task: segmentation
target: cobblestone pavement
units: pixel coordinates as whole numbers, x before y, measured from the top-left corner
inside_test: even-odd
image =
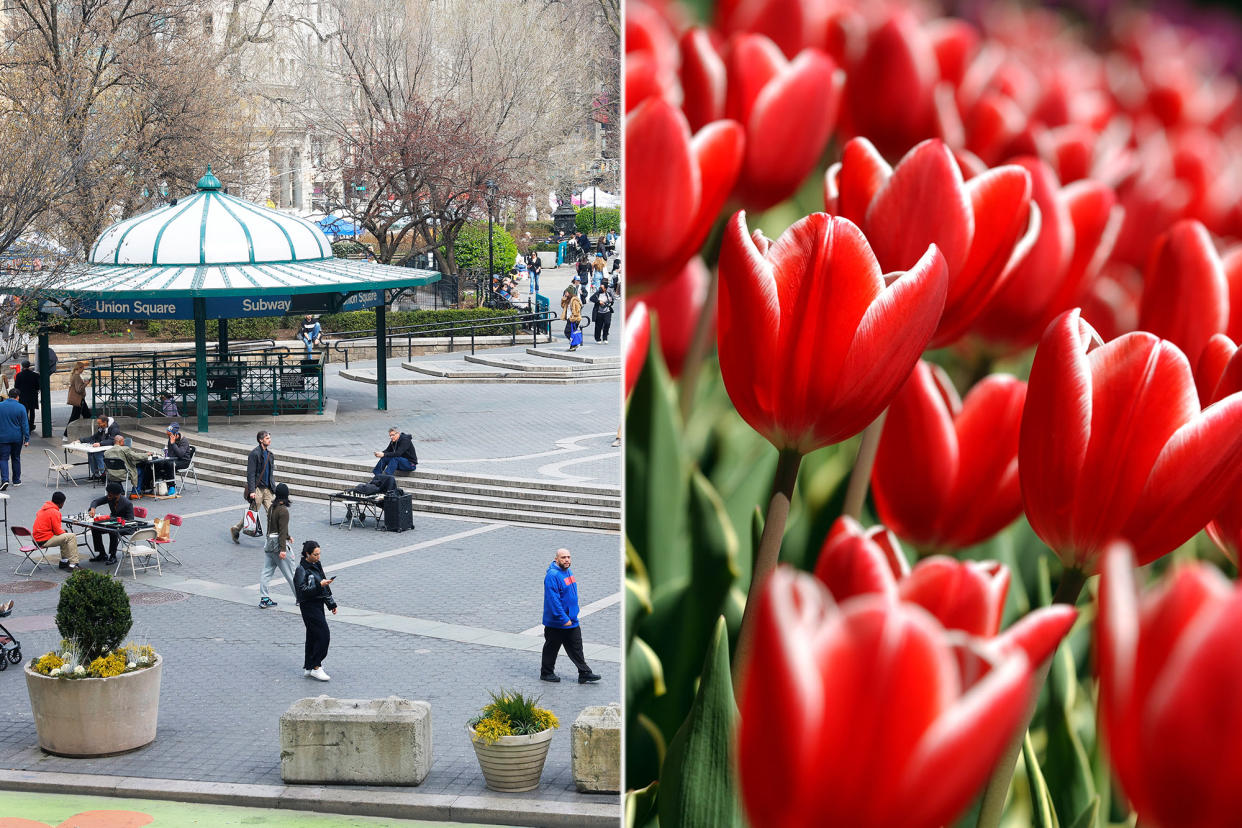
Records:
[[[417,516],[415,531],[397,534],[328,526],[326,503],[294,501],[291,531],[298,543],[313,536],[323,546],[325,569],[340,576],[334,588],[342,613],[329,619],[333,641],[324,667],[334,678],[324,685],[301,676],[303,625],[282,578],[273,582],[276,611],[256,607],[261,541],[243,537],[240,547],[231,542],[227,528],[241,516],[239,492],[206,484],[178,499],[141,501],[153,517],[173,511],[186,519],[174,547],[184,564],[123,581],[135,600],[133,638],[151,642],[165,658],[158,739],[152,745],[126,755],[87,760],[52,757],[38,750],[20,665],[0,674],[10,702],[0,714],[0,768],[232,783],[279,784],[278,717],[294,700],[323,693],[340,698],[377,698],[393,694],[432,703],[435,763],[419,793],[484,795],[484,784],[465,731],[466,721],[502,686],[540,695],[563,723],[553,740],[540,790],[505,798],[536,811],[540,800],[599,805],[610,798],[576,793],[570,775],[570,727],[583,707],[621,700],[620,648],[621,544],[617,533],[521,527],[488,521]],[[416,433],[422,465],[519,476],[538,476],[539,460],[512,458],[556,450],[558,438],[602,432],[591,423],[619,413],[619,388],[612,384],[553,387],[485,386],[393,387],[389,412],[374,411],[374,386],[341,390],[341,412],[335,425],[292,424],[273,428],[278,463],[281,449],[354,456],[381,446],[390,421]],[[605,679],[597,685],[578,685],[564,655],[558,663],[564,683],[538,681],[543,571],[559,545],[572,549],[584,612],[582,622],[588,660]],[[15,598],[17,608],[7,621],[28,659],[57,645],[54,614],[63,572],[53,567],[29,579],[0,574],[0,599]],[[25,484],[8,490],[8,526],[28,525],[50,492],[40,484],[47,469],[42,447],[60,451],[58,439],[37,439],[23,452]],[[592,444],[592,482],[619,482],[620,451]],[[103,490],[68,487],[67,514],[79,511]],[[211,434],[243,442],[253,439],[254,426],[213,426]],[[14,544],[0,563],[17,566]],[[57,435],[67,409],[58,408]],[[595,442],[611,443],[611,430]],[[497,421],[508,430],[497,437]]]

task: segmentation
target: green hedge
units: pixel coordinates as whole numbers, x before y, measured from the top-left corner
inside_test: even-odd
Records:
[[[470,270],[486,270],[488,263],[488,222],[482,221],[463,225],[454,247],[457,267],[459,272]],[[507,272],[515,263],[517,252],[516,243],[512,235],[499,224],[494,224],[492,246],[494,271],[500,273]]]
[[[386,324],[389,329],[405,326],[457,322],[481,319],[501,319],[512,318],[520,313],[516,310],[456,309],[387,312]],[[371,330],[375,328],[375,312],[371,309],[324,315],[319,319],[324,333],[344,331]],[[499,326],[476,329],[476,335],[499,335],[511,333],[512,325]],[[433,332],[427,332],[422,336],[438,336]]]
[[[232,319],[228,321],[228,332],[230,340],[246,340],[271,338],[281,329],[297,328],[300,323],[300,317],[273,316]],[[166,337],[179,341],[194,340],[194,324],[192,320],[147,320],[146,327],[149,336],[159,338]],[[207,340],[214,341],[218,335],[218,324],[216,320],[207,320]]]
[[[335,242],[331,245],[333,253],[335,257],[362,256],[371,251],[369,247],[359,242],[351,240],[343,240]]]
[[[578,230],[593,236],[610,231],[620,232],[620,210],[610,208],[593,208],[588,205],[579,209],[576,214],[575,223]],[[597,224],[591,224],[594,212]]]

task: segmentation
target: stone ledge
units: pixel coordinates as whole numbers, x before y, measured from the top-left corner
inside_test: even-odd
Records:
[[[430,772],[432,761],[431,704],[392,696],[384,699],[338,699],[322,696],[296,700],[280,718],[281,777],[284,782],[405,786],[422,784]]]

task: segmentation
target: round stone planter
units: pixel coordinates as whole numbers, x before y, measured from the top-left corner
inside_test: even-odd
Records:
[[[68,757],[91,757],[123,753],[153,742],[156,734],[163,659],[157,656],[154,665],[146,669],[107,678],[62,679],[45,676],[32,670],[28,662],[25,668],[26,681],[40,747],[47,752]]]
[[[552,728],[533,735],[507,736],[501,737],[493,744],[489,745],[477,741],[473,728],[467,727],[481,769],[488,789],[501,792],[521,792],[533,790],[538,787],[553,733]]]

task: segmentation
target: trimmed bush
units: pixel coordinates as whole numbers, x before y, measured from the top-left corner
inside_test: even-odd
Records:
[[[488,261],[488,223],[483,221],[468,224],[463,226],[456,240],[454,249],[458,271],[479,270],[486,272]],[[517,254],[516,242],[510,233],[499,224],[494,224],[492,249],[495,272],[502,273],[507,272],[514,264]]]
[[[369,247],[359,242],[351,240],[343,240],[335,242],[331,245],[334,256],[340,258],[352,256],[364,256],[369,252],[371,252]]]
[[[576,229],[593,236],[611,231],[620,232],[620,210],[610,208],[593,208],[589,204],[577,210],[575,221]],[[595,217],[596,223],[592,223],[593,213]]]
[[[55,620],[62,638],[74,641],[81,647],[83,661],[88,663],[116,649],[122,642],[132,626],[132,617],[129,598],[122,584],[105,574],[81,569],[74,572],[61,589]]]
[[[300,317],[275,316],[271,317],[251,317],[228,320],[229,340],[271,339],[279,329],[297,327],[300,323]],[[194,324],[192,320],[148,320],[147,325],[148,335],[152,337],[167,337],[179,341],[192,341],[194,337]],[[213,319],[207,321],[207,340],[214,343],[218,335],[218,322]]]

